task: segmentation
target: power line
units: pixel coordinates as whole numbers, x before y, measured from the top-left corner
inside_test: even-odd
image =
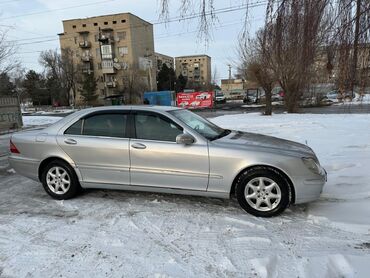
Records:
[[[8,0],[6,1],[1,1],[0,4],[4,4],[18,2],[23,0]]]
[[[166,21],[158,21],[151,24],[156,25],[166,24],[172,22],[179,22],[196,18],[198,18],[205,15],[205,16],[213,14],[221,14],[236,11],[243,9],[252,8],[265,5],[268,2],[264,0],[259,2],[249,3],[249,5],[240,5],[217,9],[213,11],[209,11],[204,14],[198,13],[185,17],[177,17],[171,18]],[[69,39],[75,35],[71,33],[70,37],[66,37],[69,35],[64,35],[65,37],[35,41],[36,42],[30,42],[26,43],[16,44],[18,46],[26,45],[35,44],[53,41],[60,40]],[[129,27],[119,28],[114,29],[117,31],[137,28],[141,28],[143,27],[142,23],[137,25],[130,25]],[[49,37],[51,38],[55,36],[51,36],[37,37],[10,41],[10,42],[23,41]],[[111,1],[116,1],[114,0],[108,0]]]
[[[35,15],[48,13],[52,12],[59,11],[76,8],[88,6],[96,5],[109,2],[115,1],[117,0],[104,0],[106,1],[102,1],[84,4],[66,7],[62,8],[45,10],[43,11],[29,13],[16,15],[8,17],[2,18],[0,18],[0,21],[5,20],[22,17]]]
[[[168,38],[173,37],[180,36],[188,34],[190,34],[198,32],[198,30],[194,30],[190,31],[171,34],[170,35],[162,34],[156,37],[155,36],[155,40],[159,40]],[[216,30],[219,29],[230,26],[238,24],[240,24],[239,20],[238,22],[231,22],[215,27]],[[21,52],[16,54],[39,53],[43,52],[41,51],[30,51],[28,52]],[[142,45],[140,44],[146,40],[144,40],[134,41],[136,42],[132,44],[136,46]],[[42,42],[48,42],[53,41],[58,39],[53,39],[51,40],[45,40]],[[31,42],[28,44],[32,44],[37,42]],[[21,44],[16,45],[18,46],[21,45]],[[24,44],[22,44],[22,45],[26,45]]]

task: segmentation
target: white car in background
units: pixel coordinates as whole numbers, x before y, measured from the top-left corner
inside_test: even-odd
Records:
[[[203,100],[209,99],[211,96],[211,94],[209,93],[202,93],[198,95],[197,94],[196,99]]]

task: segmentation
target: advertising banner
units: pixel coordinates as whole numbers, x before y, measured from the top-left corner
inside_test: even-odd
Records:
[[[211,108],[213,105],[213,96],[214,92],[194,92],[190,93],[177,93],[177,106],[179,107],[192,109],[193,108]]]

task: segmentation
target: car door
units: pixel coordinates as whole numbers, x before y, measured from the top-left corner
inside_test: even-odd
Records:
[[[176,144],[176,136],[183,133],[183,128],[164,115],[152,112],[136,111],[132,111],[130,118],[133,124],[134,130],[134,135],[130,142],[131,172],[131,185],[149,186],[179,189],[196,190],[207,190],[209,171],[208,148],[207,142],[197,141],[190,145]]]
[[[126,135],[128,116],[129,111],[113,111],[95,112],[80,119],[69,127],[61,131],[57,138],[58,143],[63,150],[74,161],[81,173],[84,184],[89,182],[92,187],[94,183],[103,184],[121,184],[130,185],[129,169],[130,165],[129,150],[129,140]]]

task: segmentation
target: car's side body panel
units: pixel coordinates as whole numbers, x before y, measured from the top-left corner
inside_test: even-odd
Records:
[[[131,147],[130,151],[131,155],[131,184],[134,185],[150,187],[163,187],[176,189],[195,190],[201,190],[206,191],[208,183],[209,168],[208,153],[208,146],[200,141],[188,146],[179,144],[175,142],[163,142],[139,139],[131,139],[131,146],[136,143],[145,145],[146,149],[136,149]]]
[[[314,175],[303,163],[300,157],[309,155],[316,158],[314,154],[309,148],[297,143],[280,140],[281,148],[268,146],[276,143],[276,139],[266,137],[252,140],[260,140],[266,145],[260,144],[250,145],[245,134],[239,134],[239,140],[234,140],[237,135],[233,133],[220,140],[209,141],[196,132],[185,125],[163,108],[143,106],[134,108],[136,110],[151,111],[167,117],[182,127],[184,133],[188,133],[195,138],[195,143],[189,146],[168,142],[162,142],[130,138],[101,138],[85,136],[65,136],[64,131],[80,118],[93,112],[106,110],[108,108],[97,108],[80,111],[43,130],[36,130],[14,134],[12,140],[19,150],[21,154],[12,154],[9,159],[10,163],[17,172],[37,181],[40,164],[46,159],[53,157],[62,159],[69,163],[75,170],[82,186],[88,188],[105,188],[183,194],[218,197],[225,198],[229,197],[233,181],[242,170],[255,165],[265,165],[273,167],[284,173],[291,181],[294,187],[296,203],[300,203],[314,200],[318,198],[325,182],[325,175]],[[132,149],[132,143],[144,143],[147,149]],[[77,141],[77,145],[69,145],[64,142],[68,137]],[[132,107],[117,107],[112,109],[131,111]],[[285,144],[291,146],[290,151]]]
[[[85,182],[123,184],[130,184],[130,179],[129,170],[130,166],[129,147],[129,138],[118,138],[96,137],[58,134],[57,141],[59,145],[63,150],[74,162],[81,173],[82,179]],[[72,139],[76,141],[76,144],[72,145],[66,143],[67,139]]]

